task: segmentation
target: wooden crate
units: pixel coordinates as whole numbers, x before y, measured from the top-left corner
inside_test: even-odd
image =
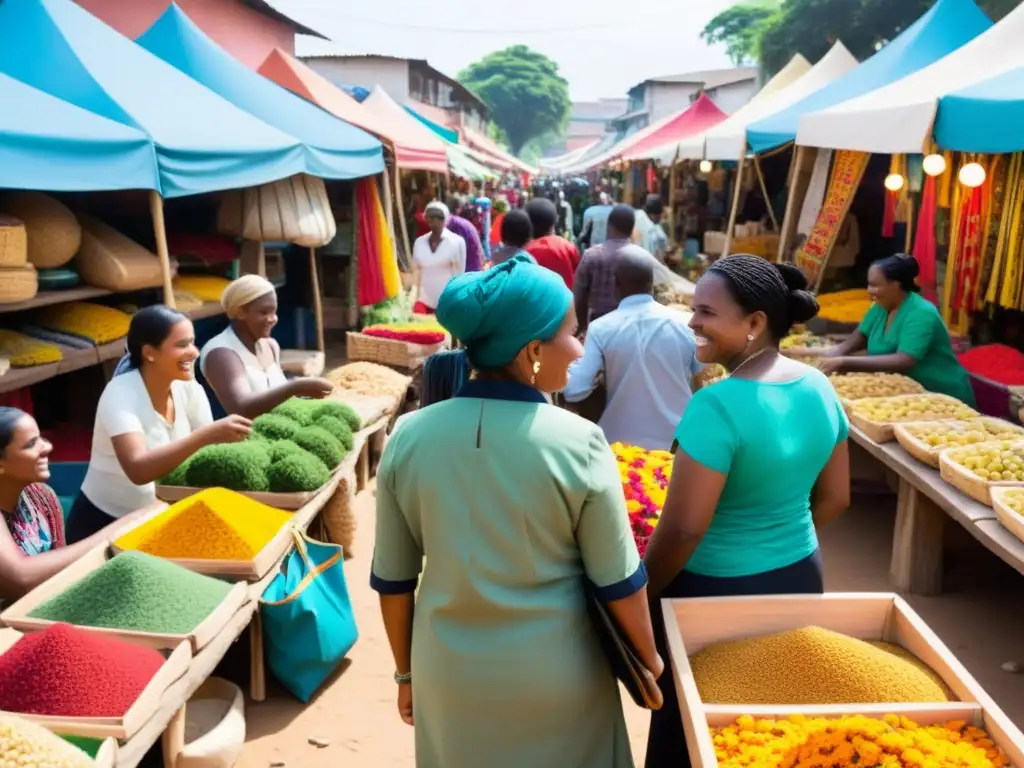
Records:
[[[939,468],[942,479],[966,495],[985,505],[993,506],[992,491],[997,488],[1015,488],[1024,487],[1024,482],[1010,481],[991,481],[980,477],[950,458],[950,450],[940,453],[939,462]],[[1024,447],[1024,442],[1014,443],[1014,447]],[[974,446],[983,445],[985,443],[978,443]]]
[[[1006,500],[1006,495],[1015,488],[997,487],[991,489],[992,506],[999,522],[1019,540],[1024,542],[1024,517],[1011,508]]]
[[[28,593],[0,614],[0,622],[23,633],[28,633],[43,630],[57,622],[29,617],[32,611],[53,597],[61,593],[106,563],[113,556],[110,548],[105,544],[93,549],[87,554]],[[246,584],[237,583],[228,593],[220,605],[199,625],[188,634],[166,634],[86,626],[92,633],[117,637],[130,642],[160,650],[172,650],[184,642],[189,643],[193,653],[197,653],[217,636],[249,597]]]
[[[193,658],[189,642],[184,642],[169,652],[165,651],[166,660],[134,703],[121,718],[52,716],[0,711],[0,715],[15,716],[38,724],[55,733],[99,739],[114,739],[122,742],[129,739],[142,728],[159,709],[167,689],[185,675]],[[0,637],[0,653],[5,652],[20,639],[22,633],[7,629]]]
[[[764,717],[865,715],[880,718],[893,712],[924,724],[964,719],[984,728],[1017,767],[1024,765],[1024,737],[937,636],[900,596],[889,593],[829,593],[820,595],[780,595],[662,600],[670,659],[691,761],[695,768],[711,768],[718,764],[708,728],[728,725],[742,715]],[[817,626],[868,641],[882,641],[897,644],[914,654],[937,673],[959,701],[944,703],[899,703],[814,705],[803,706],[783,705],[704,704],[701,700],[688,658],[710,644],[781,632],[807,626]]]

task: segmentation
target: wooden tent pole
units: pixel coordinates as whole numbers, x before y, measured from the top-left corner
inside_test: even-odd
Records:
[[[746,162],[746,147],[744,146],[738,163],[734,185],[732,204],[727,226],[725,243],[723,249],[722,258],[729,256],[734,235],[744,171]]]
[[[400,169],[396,166],[396,171],[394,177],[395,201],[395,205],[403,238],[403,242],[410,265],[412,260],[412,250],[409,238],[400,181]]]
[[[797,180],[799,175],[805,149],[803,146],[796,146],[790,173],[789,186],[786,209],[781,230],[779,234],[779,247],[777,261],[781,263],[785,261],[794,211]]]
[[[760,186],[773,227],[777,234],[779,230],[779,225],[769,195],[766,183],[758,157],[754,154],[754,163]]]
[[[322,301],[319,276],[318,262],[316,249],[312,247],[309,250],[309,256],[311,280],[311,285],[317,337],[317,347],[320,352],[325,352],[324,323]]]
[[[670,167],[668,202],[670,241],[673,245],[678,245],[676,234],[677,223],[675,212],[675,201],[677,186],[677,170],[679,150],[677,145],[676,152]]]
[[[155,190],[150,190],[149,195],[150,209],[153,222],[156,248],[162,274],[164,297],[164,304],[171,308],[176,308],[173,288],[169,252],[166,233],[162,196]]]
[[[386,216],[386,221],[389,233],[392,239],[395,240],[395,233],[392,196],[390,176],[387,165],[385,164],[382,174],[383,200],[383,205]]]

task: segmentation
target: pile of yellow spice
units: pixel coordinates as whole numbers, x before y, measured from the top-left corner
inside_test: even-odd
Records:
[[[731,726],[709,729],[720,768],[821,768],[855,766],[860,768],[1004,768],[1010,764],[1008,758],[984,730],[960,721],[951,721],[940,725],[920,726],[910,719],[891,714],[879,719],[858,715],[839,718],[812,718],[798,715],[785,719],[758,719],[743,715]]]
[[[252,561],[292,518],[291,514],[260,503],[233,491],[219,488],[210,488],[176,503],[163,512],[117,539],[114,544],[119,550],[134,550],[169,559]]]
[[[873,303],[865,289],[853,289],[843,291],[821,294],[817,297],[820,309],[818,314],[819,318],[835,322],[851,324],[860,323]]]

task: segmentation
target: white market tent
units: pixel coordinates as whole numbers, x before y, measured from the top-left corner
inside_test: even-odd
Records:
[[[602,140],[596,139],[583,146],[558,156],[545,158],[541,158],[538,162],[541,172],[552,173],[571,166],[579,161]]]
[[[1024,5],[1020,5],[1000,22],[939,61],[887,86],[821,111],[801,116],[796,143],[806,146],[863,151],[882,154],[903,153],[920,153],[927,150],[940,99],[964,88],[1024,66]]]
[[[796,54],[751,100],[715,128],[720,128],[738,119],[755,108],[757,104],[770,98],[792,85],[812,70],[812,65],[800,54]],[[652,149],[648,154],[648,159],[653,159],[664,165],[671,164],[676,158],[681,159],[703,159],[705,137],[708,131]]]

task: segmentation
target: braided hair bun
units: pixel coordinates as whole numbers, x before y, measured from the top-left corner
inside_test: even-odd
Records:
[[[808,289],[808,282],[806,277],[800,269],[794,265],[782,263],[774,265],[783,279],[789,292],[787,301],[791,324],[797,324],[804,323],[813,318],[818,314],[820,308],[816,296]]]
[[[721,259],[710,268],[708,272],[723,277],[737,303],[748,313],[763,312],[766,316],[769,331],[774,339],[778,340],[786,336],[794,323],[803,323],[815,316],[819,308],[815,296],[807,290],[808,283],[804,274],[794,266],[786,264],[773,264],[759,257],[743,254],[737,254]]]

